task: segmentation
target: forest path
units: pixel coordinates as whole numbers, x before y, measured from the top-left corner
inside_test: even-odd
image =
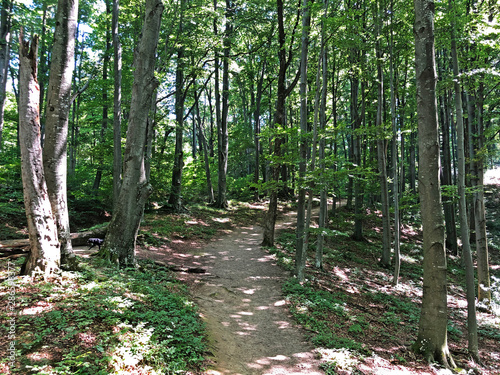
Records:
[[[213,354],[214,365],[205,374],[218,375],[222,374],[261,375],[324,374],[318,368],[319,362],[315,357],[313,348],[305,342],[305,332],[294,324],[288,311],[281,289],[289,274],[276,264],[275,258],[260,247],[263,231],[261,227],[254,225],[244,226],[184,256],[184,265],[202,267],[208,270],[206,274],[182,275],[191,286],[191,292],[199,308],[207,327],[210,349]],[[277,230],[295,224],[295,213],[288,213],[283,221],[277,223]]]

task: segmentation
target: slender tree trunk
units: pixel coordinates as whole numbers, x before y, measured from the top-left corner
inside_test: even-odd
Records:
[[[260,135],[260,128],[261,106],[263,87],[264,77],[266,66],[266,60],[262,64],[262,68],[257,87],[255,102],[254,119],[254,133],[255,155],[254,183],[257,184],[259,183],[259,170],[261,162],[260,159],[261,150]],[[256,188],[255,193],[255,200],[259,199],[259,190],[260,189]]]
[[[43,162],[49,197],[56,220],[58,231],[58,236],[61,246],[61,261],[72,267],[76,266],[72,247],[67,198],[67,149],[69,114],[71,107],[71,88],[74,65],[74,57],[78,10],[78,0],[59,0],[56,15],[56,27],[52,49],[49,82],[47,93],[46,122],[45,139],[43,153]]]
[[[415,56],[417,92],[417,106],[419,149],[419,190],[423,228],[424,273],[422,307],[420,316],[418,336],[413,346],[414,350],[422,354],[426,360],[431,361],[435,360],[444,366],[453,369],[455,365],[448,348],[447,337],[447,282],[446,273],[447,265],[445,247],[444,221],[441,198],[439,172],[440,167],[439,156],[440,152],[437,115],[436,84],[437,77],[435,59],[434,36],[434,2],[430,0],[415,0]]]
[[[476,187],[473,199],[474,199],[475,222],[477,261],[478,285],[478,301],[489,309],[492,297],[491,292],[489,266],[489,261],[486,225],[486,220],[484,200],[484,172],[485,156],[486,152],[485,147],[483,115],[484,89],[484,80],[480,80],[476,104],[477,108],[477,135],[475,151],[476,156],[474,160],[476,177],[475,184]]]
[[[397,143],[398,137],[396,105],[396,98],[394,78],[395,78],[394,66],[393,37],[393,32],[391,28],[390,41],[390,89],[391,111],[392,135],[392,165],[394,173],[393,185],[394,201],[394,269],[393,286],[398,284],[401,263],[400,248],[400,230],[399,195],[399,157]],[[404,137],[401,135],[401,155],[404,155],[403,146]],[[391,25],[393,22],[392,16],[393,14],[393,2],[391,1],[390,10],[391,8]],[[400,180],[404,181],[404,177],[402,175]]]
[[[181,195],[182,185],[182,172],[184,164],[183,155],[184,157],[183,148],[184,114],[184,60],[184,48],[182,45],[178,47],[177,54],[176,82],[175,103],[175,114],[176,118],[175,137],[174,166],[173,165],[171,189],[168,203],[176,213],[182,210],[182,199]],[[179,34],[183,33],[183,16],[184,0],[183,0],[181,6],[181,10],[179,28]]]
[[[161,0],[147,0],[146,5],[144,23],[142,29],[141,38],[134,57],[134,78],[124,158],[123,182],[103,246],[101,250],[103,256],[114,262],[118,261],[121,267],[132,267],[136,266],[135,250],[136,240],[145,204],[151,192],[152,188],[147,180],[145,170],[145,152],[148,122],[147,120],[151,105],[153,94],[159,84],[154,75],[156,59],[156,53],[162,14],[164,7]]]
[[[451,169],[450,131],[449,121],[450,117],[448,107],[452,105],[448,101],[448,95],[445,93],[442,97],[442,106],[441,104],[442,112],[441,120],[442,146],[442,158],[443,162],[442,175],[443,186],[449,186],[453,185]],[[443,202],[446,227],[446,247],[451,250],[453,254],[458,255],[458,247],[456,227],[455,212],[456,208],[452,196],[447,196],[444,204]]]
[[[199,104],[199,96],[195,90],[196,112],[196,118],[199,136],[200,141],[202,145],[204,160],[205,171],[207,182],[207,187],[208,203],[211,204],[215,201],[212,182],[211,177],[210,167],[209,150],[207,142],[203,132],[202,125],[202,120],[200,115]]]
[[[352,158],[354,167],[358,171],[353,173],[355,176],[353,180],[354,208],[355,213],[353,239],[359,241],[363,240],[363,221],[361,216],[362,206],[362,196],[360,176],[361,162],[361,141],[360,137],[356,132],[361,126],[361,117],[359,113],[358,103],[359,91],[359,78],[351,78],[351,117],[353,134],[352,135]]]
[[[305,233],[305,216],[306,190],[305,186],[307,149],[308,118],[307,95],[307,61],[309,38],[309,31],[311,18],[309,8],[308,0],[304,0],[302,8],[303,15],[302,18],[302,37],[301,58],[300,67],[301,71],[300,86],[300,119],[299,174],[299,189],[297,215],[296,244],[295,273],[299,282],[303,282],[305,278],[305,271],[307,251],[307,233]]]
[[[8,73],[10,61],[10,40],[11,18],[10,14],[12,6],[12,0],[2,0],[2,8],[0,11],[0,152],[2,152],[3,146],[4,111],[6,98],[6,92]]]
[[[113,48],[114,60],[114,106],[113,129],[113,200],[116,205],[118,199],[121,186],[122,162],[121,137],[121,118],[122,114],[121,105],[122,68],[122,51],[119,33],[119,0],[113,0],[112,29]]]
[[[323,268],[323,259],[324,237],[323,228],[326,228],[327,214],[328,210],[327,193],[327,186],[324,181],[325,159],[325,150],[326,142],[324,137],[324,133],[326,128],[326,107],[327,99],[328,77],[328,51],[326,41],[326,29],[324,19],[326,19],[328,12],[328,0],[324,0],[324,18],[321,24],[321,62],[322,78],[321,101],[319,117],[321,137],[319,143],[319,170],[320,168],[319,178],[321,182],[320,203],[319,221],[318,225],[320,232],[318,233],[315,258],[315,267],[321,269]]]
[[[468,309],[468,316],[467,320],[468,328],[468,346],[469,352],[477,362],[479,360],[478,343],[476,312],[474,271],[470,244],[465,187],[465,174],[464,127],[462,109],[462,94],[459,79],[459,69],[456,45],[455,30],[454,21],[451,26],[451,49],[454,79],[456,120],[457,134],[458,174],[459,209],[462,244],[462,256],[465,264],[466,278],[466,290]],[[449,6],[452,10],[452,2],[450,0]]]
[[[31,45],[23,40],[22,30],[20,34],[19,73],[19,132],[21,152],[21,165],[25,206],[27,219],[30,244],[30,251],[27,262],[21,271],[22,274],[30,275],[34,272],[41,272],[48,275],[60,267],[60,245],[58,239],[56,221],[52,211],[44,175],[44,169],[42,163],[42,154],[39,115],[39,87],[37,81],[37,59],[38,37],[34,37]]]
[[[285,100],[297,83],[298,77],[286,88],[286,73],[289,63],[287,62],[285,46],[286,42],[286,36],[284,26],[284,7],[283,0],[277,0],[278,36],[278,40],[279,48],[278,52],[279,64],[276,107],[272,124],[272,129],[283,129],[285,126]],[[270,147],[271,153],[273,159],[270,164],[270,178],[272,181],[270,189],[270,197],[268,210],[264,222],[263,246],[274,246],[275,225],[277,216],[277,212],[279,181],[281,168],[282,146],[285,141],[282,136],[276,136]]]
[[[109,31],[108,22],[106,22],[106,48],[104,52],[103,61],[102,82],[103,80],[102,101],[102,114],[101,129],[99,137],[99,145],[104,146],[106,139],[106,133],[109,119],[108,118],[109,107],[108,100],[108,73],[111,50],[111,40]],[[94,194],[98,195],[100,185],[104,168],[105,148],[100,146],[100,152],[97,153],[96,157],[98,160],[98,164],[93,186]],[[112,5],[110,4],[110,0],[105,0],[106,14],[109,16],[112,12]]]
[[[389,268],[391,261],[391,235],[389,211],[389,201],[387,167],[387,142],[385,138],[385,129],[383,120],[384,100],[384,87],[383,83],[384,79],[382,63],[383,54],[382,53],[379,39],[381,30],[382,16],[383,9],[376,9],[375,11],[377,16],[376,27],[377,40],[376,45],[377,67],[377,81],[378,88],[377,103],[376,126],[378,134],[377,145],[378,166],[379,172],[379,178],[381,189],[381,200],[382,222],[383,231],[382,234],[382,242],[383,248],[380,263],[383,267]]]
[[[153,152],[153,141],[155,137],[156,116],[157,108],[157,96],[158,92],[155,89],[151,102],[151,107],[148,115],[147,124],[146,142],[145,153],[145,168],[146,178],[148,182],[150,180],[151,170],[151,163]]]
[[[232,14],[232,7],[231,0],[226,0],[226,27],[224,37],[223,75],[222,92],[222,111],[220,125],[218,129],[218,193],[216,206],[220,208],[228,208],[227,195],[227,177],[228,155],[228,128],[227,123],[228,119],[229,79],[229,65],[231,42],[232,26],[231,22]]]

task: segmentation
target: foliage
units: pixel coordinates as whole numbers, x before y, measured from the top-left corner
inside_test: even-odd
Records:
[[[203,327],[193,303],[189,300],[184,286],[175,281],[171,274],[154,266],[151,262],[143,262],[139,271],[131,270],[120,271],[102,267],[97,261],[91,262],[84,261],[81,272],[62,272],[50,282],[42,282],[32,285],[29,278],[18,278],[18,306],[24,312],[18,315],[16,328],[19,339],[19,371],[28,371],[43,374],[115,374],[140,370],[155,374],[176,374],[186,370],[199,368],[203,361],[203,354],[206,348],[203,333]],[[57,354],[42,359],[48,347]],[[6,316],[4,312],[1,318],[5,322]],[[33,316],[29,311],[39,311]],[[2,289],[8,287],[4,281]]]

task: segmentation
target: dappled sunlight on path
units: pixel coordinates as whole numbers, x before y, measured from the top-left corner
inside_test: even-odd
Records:
[[[261,249],[262,232],[260,228],[255,226],[236,229],[231,233],[205,246],[196,258],[196,263],[202,265],[207,271],[204,275],[187,276],[192,286],[192,293],[200,309],[207,326],[214,365],[206,374],[240,374],[244,375],[259,374],[321,374],[312,347],[306,343],[304,331],[293,324],[281,291],[281,285],[289,275],[276,265],[275,258]]]

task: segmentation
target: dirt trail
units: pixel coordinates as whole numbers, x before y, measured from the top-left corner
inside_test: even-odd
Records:
[[[324,374],[318,368],[318,364],[311,347],[305,341],[304,332],[293,323],[287,310],[281,291],[281,285],[289,275],[277,265],[275,259],[261,248],[262,228],[254,225],[240,228],[196,251],[183,264],[201,266],[207,269],[207,273],[202,275],[185,275],[192,286],[192,293],[206,323],[215,365],[205,374],[239,374],[243,375],[262,374],[311,374]],[[284,221],[278,224],[277,229],[289,225],[293,220],[293,213]]]

